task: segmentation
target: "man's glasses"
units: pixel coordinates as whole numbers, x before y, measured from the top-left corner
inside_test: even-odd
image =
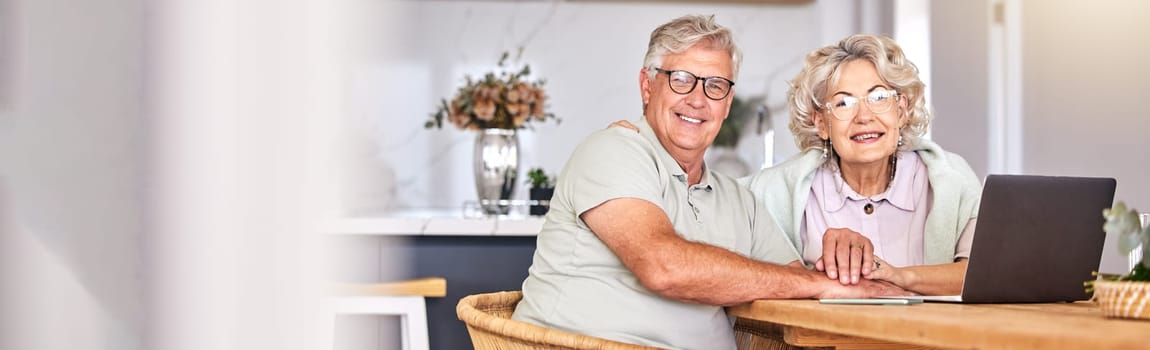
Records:
[[[832,101],[828,102],[822,106],[825,110],[830,110],[831,114],[837,119],[841,121],[846,121],[852,119],[856,116],[860,102],[859,98],[852,96],[839,94],[835,96]],[[882,89],[878,89],[869,93],[863,101],[869,110],[876,115],[890,111],[899,97],[899,93],[892,90]]]
[[[691,93],[697,85],[697,81],[702,80],[704,95],[713,100],[720,100],[726,97],[730,92],[735,82],[725,78],[716,76],[708,77],[699,77],[687,71],[681,70],[666,70],[656,67],[655,70],[668,75],[668,83],[672,91],[678,94],[685,95]]]

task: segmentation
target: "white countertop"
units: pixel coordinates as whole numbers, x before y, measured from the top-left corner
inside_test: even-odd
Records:
[[[544,221],[543,217],[518,215],[469,218],[457,211],[427,209],[398,211],[375,217],[354,217],[329,220],[320,227],[320,232],[331,234],[366,235],[416,236],[420,235],[433,236],[536,236]]]

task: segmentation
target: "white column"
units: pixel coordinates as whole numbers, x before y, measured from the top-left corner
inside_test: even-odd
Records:
[[[915,64],[919,70],[919,77],[927,87],[924,92],[927,103],[926,109],[933,111],[931,91],[932,81],[931,52],[930,5],[927,0],[895,0],[895,21],[894,38],[903,50],[909,60]],[[930,139],[930,131],[928,128],[926,138]]]
[[[313,346],[318,303],[315,281],[318,249],[311,226],[319,217],[317,175],[324,169],[323,150],[318,148],[328,120],[340,114],[333,97],[337,92],[338,37],[332,33],[340,3],[314,0],[163,0],[150,3],[148,30],[148,113],[150,117],[149,215],[146,264],[149,287],[149,349],[307,349]]]
[[[1022,118],[1022,57],[1021,34],[1021,0],[997,0],[988,2],[990,34],[988,53],[990,76],[988,90],[989,109],[988,114],[988,173],[1007,174],[1017,174],[1022,172],[1023,125]]]

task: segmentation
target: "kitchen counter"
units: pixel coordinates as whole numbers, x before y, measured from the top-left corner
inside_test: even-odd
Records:
[[[377,217],[358,217],[329,220],[320,227],[320,232],[331,234],[358,235],[435,236],[536,236],[544,221],[542,216],[511,215],[482,217],[466,217],[458,211],[426,209],[391,212]]]

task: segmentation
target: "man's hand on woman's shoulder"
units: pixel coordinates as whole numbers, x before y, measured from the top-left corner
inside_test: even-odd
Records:
[[[639,130],[635,125],[626,120],[619,120],[609,124],[608,128],[616,127],[620,127],[632,130],[636,132],[640,131]]]

